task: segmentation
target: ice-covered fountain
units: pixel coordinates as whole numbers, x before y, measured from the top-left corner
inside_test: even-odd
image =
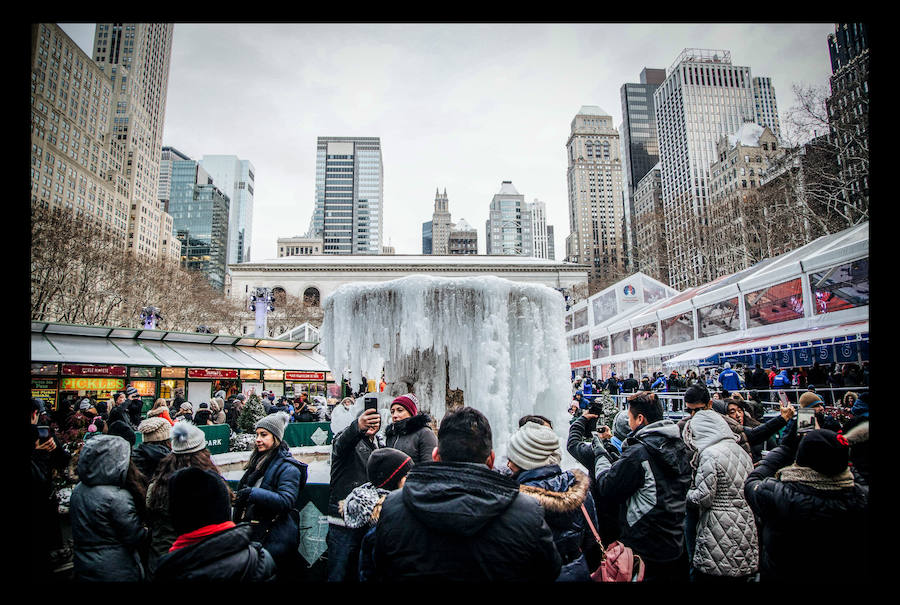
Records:
[[[564,333],[564,302],[560,293],[548,287],[487,276],[448,279],[425,275],[415,275],[387,282],[343,285],[325,299],[320,349],[336,375],[349,369],[351,384],[358,384],[362,376],[378,379],[383,373],[393,395],[410,390],[419,398],[420,408],[439,421],[448,409],[464,404],[482,411],[491,422],[495,450],[499,457],[505,455],[508,438],[518,425],[518,419],[527,413],[540,414],[552,420],[563,450],[568,426],[567,404],[571,398],[568,361]]]

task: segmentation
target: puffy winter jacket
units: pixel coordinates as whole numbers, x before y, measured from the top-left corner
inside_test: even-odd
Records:
[[[758,541],[754,516],[743,495],[743,484],[753,468],[751,458],[736,442],[733,433],[721,415],[711,410],[699,410],[685,426],[684,439],[688,446],[700,453],[693,486],[687,493],[687,500],[700,508],[693,562],[694,569],[710,575],[732,577],[748,576],[755,573],[758,566]]]
[[[868,488],[855,484],[849,469],[844,475],[825,482],[810,469],[791,465],[797,452],[783,444],[771,451],[749,475],[744,487],[745,496],[761,527],[760,558],[760,581],[796,581],[798,565],[810,561],[834,561],[852,557],[852,567],[859,580],[864,581],[869,578],[858,576],[870,574],[868,561],[869,543],[868,512]],[[837,533],[837,528],[848,528]]]
[[[164,444],[159,442],[143,442],[132,451],[132,458],[144,477],[148,484],[154,475],[160,461],[172,452],[171,448]]]
[[[623,526],[621,541],[647,560],[660,563],[673,561],[681,555],[684,547],[684,524],[686,495],[691,481],[690,457],[677,425],[669,420],[661,420],[639,428],[626,438],[620,458],[615,463],[602,441],[596,438],[592,445],[597,455],[594,469],[597,485],[595,493],[599,507],[618,506],[620,522]]]
[[[367,464],[370,453],[379,447],[384,447],[384,442],[379,434],[372,440],[365,436],[365,431],[361,431],[355,418],[348,426],[334,437],[332,445],[330,476],[329,502],[327,513],[329,517],[340,518],[340,512],[338,508],[338,502],[344,499],[355,488],[367,482]]]
[[[776,389],[788,388],[791,386],[791,382],[786,370],[783,370],[775,376],[772,382],[772,387]]]
[[[544,517],[553,535],[553,539],[564,567],[582,557],[583,550],[587,550],[596,541],[581,509],[583,504],[595,528],[597,524],[596,514],[588,476],[578,469],[563,472],[557,464],[542,467],[520,472],[515,478],[520,484],[520,492],[537,499],[544,509]]]
[[[741,381],[740,377],[736,371],[730,368],[723,371],[719,375],[719,381],[723,388],[729,391],[738,391],[741,387]]]
[[[296,554],[299,543],[299,512],[296,508],[299,502],[308,477],[306,464],[293,458],[286,443],[282,441],[274,458],[269,464],[258,487],[253,487],[247,502],[247,518],[259,521],[258,535],[264,536],[262,545],[278,563]]]
[[[130,444],[119,436],[99,435],[90,439],[83,447],[76,468],[80,481],[73,490],[70,502],[70,514],[74,551],[74,572],[77,579],[84,581],[140,581],[144,575],[138,552],[139,546],[148,534],[138,517],[132,495],[123,487],[130,461]]]
[[[274,579],[276,565],[271,555],[257,542],[252,542],[250,524],[243,523],[210,536],[199,542],[168,553],[161,557],[154,579],[155,581],[250,582],[268,581]]]
[[[385,446],[397,449],[409,455],[415,464],[432,461],[432,453],[437,444],[437,437],[429,425],[431,418],[427,414],[422,413],[390,424],[385,428]]]
[[[417,465],[410,470],[404,487],[386,496],[374,535],[373,570],[363,570],[363,576],[384,580],[516,581],[554,581],[558,576],[562,565],[553,540],[553,535],[544,518],[544,511],[536,499],[520,493],[518,483],[480,464],[452,462],[428,462]]]

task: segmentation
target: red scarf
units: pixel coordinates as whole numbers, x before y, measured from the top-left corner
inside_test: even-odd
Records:
[[[178,537],[169,550],[171,552],[197,543],[210,536],[235,526],[234,521],[227,521],[222,523],[204,526],[190,532],[184,534]]]

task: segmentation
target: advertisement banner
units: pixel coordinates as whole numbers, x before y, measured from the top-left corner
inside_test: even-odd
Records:
[[[88,391],[98,391],[105,392],[120,391],[124,390],[125,384],[125,380],[116,378],[80,378],[62,378],[60,385],[60,390],[66,391],[71,390],[79,391],[83,390]]]
[[[821,364],[834,362],[834,355],[833,346],[829,345],[822,346],[813,347],[814,356],[814,360]]]
[[[590,367],[591,363],[590,364],[590,360],[583,360],[585,361],[571,362],[570,365],[571,369],[581,368],[586,367]]]
[[[199,379],[237,379],[239,374],[237,369],[214,369],[192,368],[188,370],[188,378]]]
[[[57,379],[53,378],[32,378],[31,385],[31,397],[43,400],[47,409],[56,409],[57,405]]]
[[[61,373],[64,375],[75,376],[126,376],[126,366],[103,366],[79,364],[63,364]]]
[[[778,351],[776,357],[777,363],[777,367],[781,368],[786,367],[794,367],[794,360],[792,352],[790,349],[783,349]]]
[[[840,363],[853,363],[857,362],[858,350],[857,342],[843,342],[835,345],[836,361]]]
[[[284,379],[290,381],[325,381],[325,372],[315,372],[293,371],[286,371],[285,374]]]

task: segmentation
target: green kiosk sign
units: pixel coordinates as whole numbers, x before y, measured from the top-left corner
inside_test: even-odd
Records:
[[[230,427],[225,423],[220,425],[210,425],[197,427],[205,434],[207,444],[207,448],[211,454],[227,453],[229,451],[230,435]],[[142,433],[135,431],[136,440],[135,445],[139,445],[142,441]]]

